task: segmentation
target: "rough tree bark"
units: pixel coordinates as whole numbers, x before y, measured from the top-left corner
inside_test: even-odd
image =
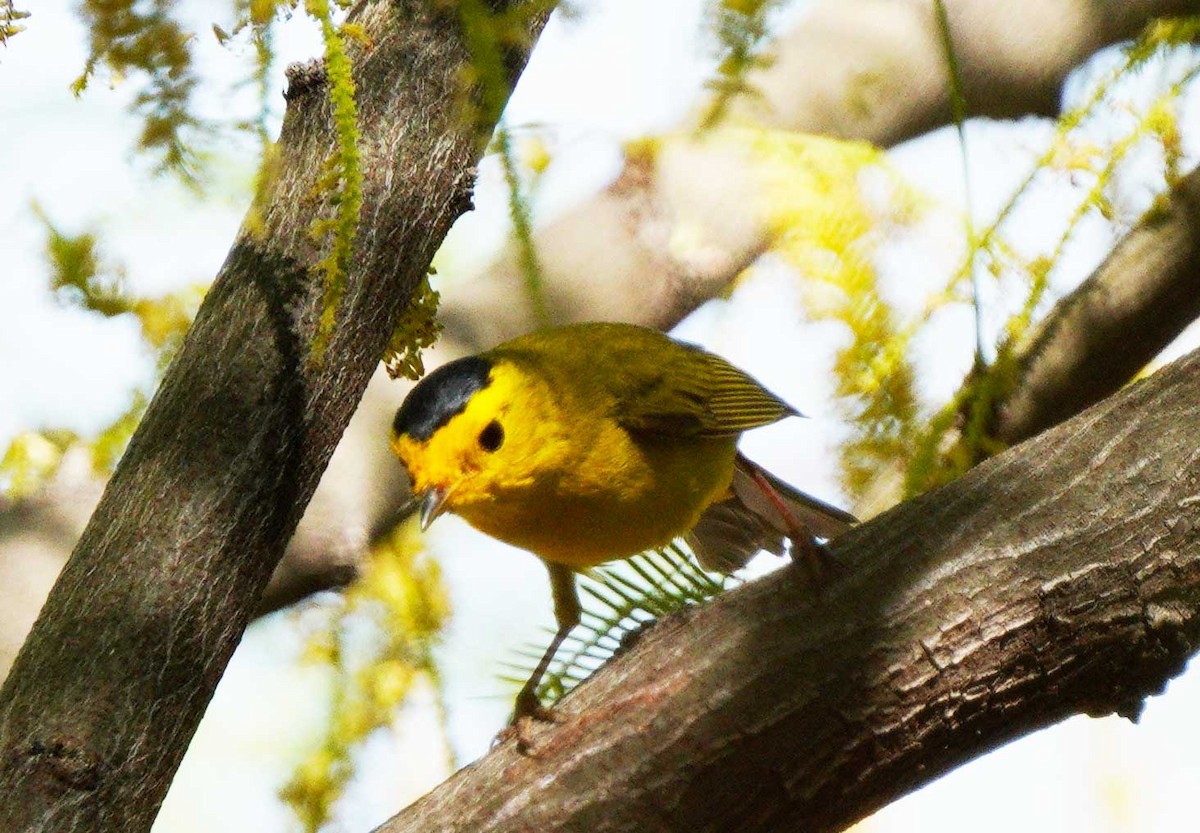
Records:
[[[1076,714],[1137,716],[1145,696],[1160,692],[1200,644],[1200,453],[1200,351],[941,488],[898,507],[837,539],[832,554],[844,566],[818,594],[790,567],[737,589],[696,610],[665,620],[560,702],[563,723],[541,727],[533,737],[539,757],[522,757],[509,741],[379,828],[378,833],[417,831],[773,831],[834,832],[983,751]]]
[[[454,12],[420,0],[380,0],[355,11],[367,37],[350,45],[356,75],[364,201],[337,329],[321,362],[310,351],[325,292],[310,227],[327,207],[318,181],[335,146],[323,73],[315,65],[292,72],[287,113],[280,138],[281,172],[265,212],[265,234],[241,233],[0,692],[0,830],[17,831],[136,831],[148,829],[209,698],[388,340],[392,325],[454,219],[469,207],[474,167],[491,124],[471,124],[458,105],[462,70],[471,57]],[[527,44],[505,54],[511,85],[527,57]],[[540,11],[530,23],[530,45],[547,16]]]

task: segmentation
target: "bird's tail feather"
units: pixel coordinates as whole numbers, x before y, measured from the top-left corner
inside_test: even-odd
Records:
[[[739,453],[736,459],[730,496],[710,506],[685,539],[705,569],[728,573],[741,567],[755,554],[762,550],[782,555],[800,535],[831,540],[858,521],[853,515],[791,487]]]

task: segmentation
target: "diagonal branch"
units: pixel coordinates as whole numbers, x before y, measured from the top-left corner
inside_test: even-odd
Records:
[[[846,568],[817,595],[791,567],[744,586],[697,610],[665,620],[560,703],[565,722],[542,728],[533,736],[540,757],[522,758],[509,741],[380,828],[379,833],[432,830],[661,831],[835,831],[997,745],[1079,713],[1137,715],[1146,696],[1160,692],[1200,644],[1200,527],[1193,518],[1200,497],[1200,387],[1200,353],[1195,353],[1042,435],[979,466],[956,482],[900,506],[837,539],[832,554]]]
[[[1200,168],[1183,178],[1122,242],[1084,283],[1060,301],[1040,325],[1019,357],[1011,393],[996,407],[996,436],[1009,444],[1021,441],[1112,394],[1125,384],[1200,315]]]
[[[380,356],[397,318],[453,220],[469,206],[473,169],[491,125],[471,124],[456,104],[470,53],[454,12],[420,0],[379,0],[355,11],[364,36],[351,45],[358,95],[363,204],[336,330],[320,361],[310,351],[325,294],[311,229],[328,208],[321,180],[336,145],[324,75],[316,66],[290,70],[289,105],[280,138],[280,174],[264,211],[264,234],[242,231],[0,692],[0,830],[8,831],[147,831],[210,696]],[[531,15],[529,43],[509,46],[506,83],[511,86],[547,13]]]

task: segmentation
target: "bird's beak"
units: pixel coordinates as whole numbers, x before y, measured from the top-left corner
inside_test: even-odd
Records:
[[[426,531],[430,525],[444,510],[449,490],[443,487],[436,487],[428,490],[422,495],[421,502],[420,527],[422,532]]]

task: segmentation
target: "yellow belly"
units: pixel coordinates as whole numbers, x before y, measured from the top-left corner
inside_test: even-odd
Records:
[[[550,561],[581,569],[665,545],[694,526],[703,510],[727,493],[732,477],[735,452],[734,438],[673,440],[638,445],[635,454],[624,448],[618,455],[600,443],[568,473],[489,496],[489,500],[456,507],[455,511],[481,531]]]

